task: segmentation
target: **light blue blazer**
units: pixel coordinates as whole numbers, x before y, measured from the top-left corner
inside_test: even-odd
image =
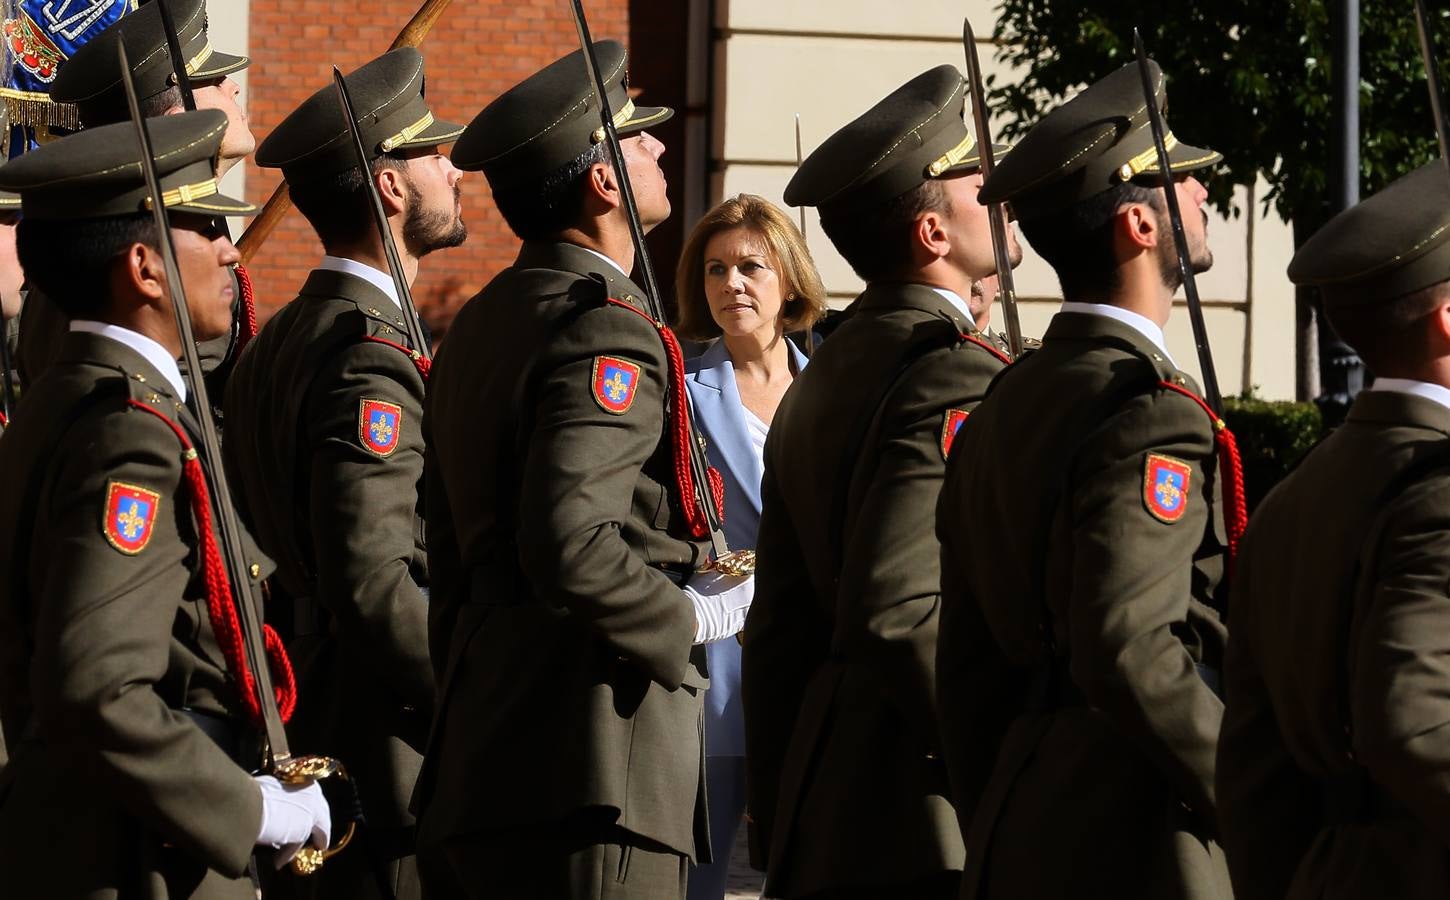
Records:
[[[731,361],[723,341],[717,341],[700,356],[686,362],[686,383],[693,405],[695,419],[707,443],[708,462],[719,470],[724,480],[725,511],[724,536],[732,549],[754,549],[761,511],[760,486],[764,470],[750,444],[748,428]],[[743,756],[745,752],[740,687],[741,647],[735,639],[712,642],[706,649],[711,684],[705,695],[704,726],[707,756]],[[808,361],[794,343],[787,341],[796,372],[802,370]]]

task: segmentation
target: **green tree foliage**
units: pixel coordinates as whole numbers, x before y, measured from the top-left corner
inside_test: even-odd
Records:
[[[1222,212],[1242,213],[1233,205],[1233,185],[1249,185],[1261,173],[1272,189],[1264,199],[1305,236],[1327,217],[1332,90],[1330,17],[1326,0],[1109,0],[1002,0],[995,35],[999,57],[1026,75],[1018,83],[989,77],[989,103],[1010,120],[1005,135],[1015,138],[1068,95],[1134,59],[1132,28],[1141,27],[1146,47],[1168,74],[1169,121],[1183,140],[1219,150],[1226,158],[1220,173],[1209,185],[1212,201]],[[1361,0],[1361,75],[1362,193],[1375,191],[1438,154],[1411,0]],[[1450,85],[1450,11],[1442,0],[1431,0],[1431,16],[1443,82]]]

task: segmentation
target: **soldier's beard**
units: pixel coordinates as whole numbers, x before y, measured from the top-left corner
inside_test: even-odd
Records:
[[[1176,244],[1170,231],[1166,235],[1168,239],[1158,243],[1158,258],[1162,282],[1172,291],[1176,291],[1184,285],[1178,265]],[[1204,219],[1203,244],[1195,253],[1190,244],[1190,268],[1195,275],[1204,273],[1212,267],[1213,261],[1212,251],[1207,245],[1207,230],[1208,218],[1206,213],[1202,213]],[[1162,215],[1163,225],[1168,226],[1167,214],[1165,210]]]
[[[455,201],[452,208],[446,211],[438,209],[425,209],[420,206],[411,206],[407,212],[403,227],[403,238],[409,252],[416,258],[421,258],[437,250],[460,246],[467,239],[467,228],[460,213],[455,213],[461,200],[461,185],[454,185]],[[414,197],[419,195],[415,186],[410,185],[410,192]]]

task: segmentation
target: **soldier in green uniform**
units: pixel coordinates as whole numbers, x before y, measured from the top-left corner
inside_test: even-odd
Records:
[[[931,529],[937,490],[956,431],[1008,359],[976,333],[968,300],[972,283],[996,269],[986,211],[975,199],[981,184],[979,148],[963,122],[965,83],[957,68],[943,65],[913,78],[828,139],[805,160],[784,191],[787,204],[818,207],[824,232],[868,286],[783,399],[765,448],[757,594],[744,635],[742,686],[746,730],[747,804],[770,897],[948,897],[956,894],[964,850],[939,754],[934,673],[940,553]]]
[[[226,457],[247,519],[264,549],[279,562],[274,585],[293,602],[297,621],[292,646],[303,697],[290,730],[295,744],[342,757],[359,786],[371,841],[300,884],[326,897],[363,898],[376,894],[374,866],[381,866],[399,899],[419,896],[408,807],[433,709],[433,681],[427,646],[427,569],[420,494],[423,469],[422,418],[427,363],[409,343],[401,307],[363,178],[374,181],[410,284],[424,255],[464,242],[458,171],[439,150],[463,129],[436,118],[424,100],[424,57],[415,49],[398,49],[373,60],[346,77],[371,167],[366,176],[359,170],[340,103],[331,84],[315,93],[277,126],[257,151],[258,165],[282,168],[294,203],[315,229],[326,254],[293,301],[272,318],[245,350],[228,385]]]
[[[1288,268],[1295,284],[1319,287],[1328,321],[1377,375],[1370,389],[1359,394],[1342,426],[1315,448],[1258,508],[1241,547],[1230,610],[1233,628],[1225,670],[1226,705],[1217,771],[1220,819],[1236,896],[1244,900],[1383,897],[1432,898],[1450,893],[1450,785],[1450,743],[1446,737],[1450,606],[1450,174],[1439,158],[1336,217],[1303,245]]]
[[[1195,270],[1210,266],[1203,187],[1190,173],[1218,161],[1221,155],[1168,138],[1171,176],[1159,171],[1137,67],[1130,64],[1094,84],[1035,125],[983,185],[982,202],[1011,202],[1024,236],[1058,274],[1065,302],[1036,349],[1003,373],[959,433],[940,496],[937,531],[942,543],[942,606],[937,654],[938,703],[955,801],[968,844],[963,898],[1227,898],[1227,872],[1216,844],[1213,763],[1222,706],[1209,683],[1226,634],[1214,610],[1226,551],[1216,492],[1214,420],[1166,348],[1163,331],[1179,281],[1164,189],[1177,191]],[[1150,65],[1161,109],[1165,98],[1162,72]]]
[[[615,165],[627,165],[643,226],[652,228],[671,212],[658,159],[665,147],[644,129],[673,115],[670,109],[637,105],[627,95],[624,48],[613,40],[595,44],[625,159],[611,161],[581,52],[561,58],[504,93],[479,113],[452,152],[456,165],[485,173],[500,213],[523,242],[519,257],[459,312],[434,364],[426,412],[429,561],[433,584],[429,642],[441,679],[440,707],[419,787],[420,854],[429,853],[425,880],[437,896],[535,898],[683,898],[688,860],[708,860],[703,778],[702,693],[707,684],[702,643],[738,633],[754,582],[697,573],[708,561],[708,545],[687,520],[689,480],[683,359],[673,335],[646,312],[641,289],[627,277],[635,258]]]
[[[22,193],[25,216],[18,233],[19,255],[28,273],[71,320],[59,358],[30,389],[32,402],[48,415],[20,415],[0,442],[0,467],[25,488],[0,494],[0,722],[12,757],[0,777],[0,889],[7,898],[255,897],[246,869],[256,844],[288,848],[284,859],[306,841],[327,844],[328,808],[317,787],[285,788],[272,777],[248,774],[261,762],[259,737],[237,693],[246,662],[218,637],[237,628],[229,596],[208,586],[205,560],[216,558],[215,512],[193,447],[201,440],[176,360],[181,344],[166,283],[133,128],[129,123],[93,129],[48,145],[0,168],[0,186]],[[255,208],[214,191],[213,161],[227,120],[217,111],[199,111],[152,121],[158,172],[196,336],[214,339],[230,327],[235,247],[213,224],[216,213],[249,214]],[[243,548],[255,578],[272,568],[244,533]]]
[[[250,59],[214,50],[208,31],[204,0],[156,0],[123,17],[80,48],[59,70],[49,96],[55,102],[76,104],[83,127],[93,127],[130,120],[117,57],[117,43],[125,44],[143,115],[150,117],[181,113],[183,106],[156,3],[168,2],[191,77],[197,107],[221,110],[229,121],[217,158],[217,179],[254,151],[255,141],[238,102],[239,86],[228,76],[249,66]],[[23,383],[33,382],[57,357],[66,332],[66,318],[43,292],[31,289],[22,311],[16,363]],[[255,309],[250,280],[240,262],[233,265],[234,315],[232,327],[223,334],[197,345],[212,399],[221,403],[227,375],[235,355],[256,330]]]

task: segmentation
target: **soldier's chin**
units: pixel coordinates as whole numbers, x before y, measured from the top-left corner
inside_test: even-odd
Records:
[[[1204,273],[1211,270],[1214,260],[1211,250],[1206,248],[1196,255],[1191,260],[1192,266],[1192,270],[1195,275]]]

